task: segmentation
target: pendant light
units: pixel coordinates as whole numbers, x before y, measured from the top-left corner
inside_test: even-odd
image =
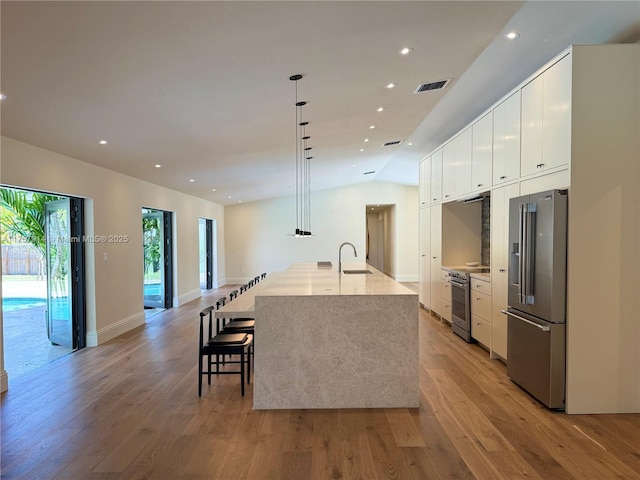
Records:
[[[298,81],[304,77],[300,73],[289,77],[290,80],[295,82],[295,105],[296,109],[295,118],[295,135],[296,191],[296,220],[295,237],[307,237],[311,236],[311,202],[310,198],[311,172],[311,157],[310,152],[312,149],[308,142],[311,137],[307,134],[306,129],[309,123],[303,119],[303,108],[307,102],[298,100]]]

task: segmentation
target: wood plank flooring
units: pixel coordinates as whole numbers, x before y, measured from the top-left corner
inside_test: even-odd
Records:
[[[146,325],[97,348],[88,348],[58,360],[32,374],[15,380],[1,398],[1,463],[2,479],[92,480],[141,479],[221,480],[428,479],[613,479],[640,480],[640,415],[570,415],[548,411],[508,380],[503,363],[492,360],[479,345],[469,345],[451,333],[450,328],[421,310],[420,317],[420,367],[421,401],[418,409],[252,411],[252,385],[242,399],[237,375],[215,377],[210,387],[205,384],[202,398],[197,397],[197,345],[198,311],[232,288],[222,288],[177,309],[171,309],[150,318]]]

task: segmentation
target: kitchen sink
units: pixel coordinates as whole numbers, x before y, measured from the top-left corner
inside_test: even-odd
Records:
[[[345,274],[372,274],[373,272],[369,270],[365,269],[354,269],[350,270],[343,270],[342,272]]]

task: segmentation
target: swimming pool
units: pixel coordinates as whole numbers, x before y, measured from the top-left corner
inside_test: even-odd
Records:
[[[26,297],[11,297],[7,298],[2,298],[2,310],[6,312],[11,311],[29,308],[36,307],[46,306],[46,298]]]

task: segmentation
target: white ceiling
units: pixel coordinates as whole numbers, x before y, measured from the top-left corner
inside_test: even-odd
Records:
[[[416,184],[419,160],[571,43],[637,42],[640,38],[640,2],[377,1],[221,2],[21,2],[1,1],[1,91],[8,96],[2,103],[2,135],[222,204],[295,194],[295,85],[287,78],[300,72],[299,99],[309,101],[304,110],[313,149],[312,190],[371,180]],[[451,78],[453,82],[443,91],[412,94],[420,83]],[[521,33],[519,39],[509,42],[503,35],[512,29]],[[400,146],[382,148],[382,142],[404,140]],[[397,54],[404,45],[415,49],[406,57]],[[393,91],[383,88],[390,81],[399,84]]]

